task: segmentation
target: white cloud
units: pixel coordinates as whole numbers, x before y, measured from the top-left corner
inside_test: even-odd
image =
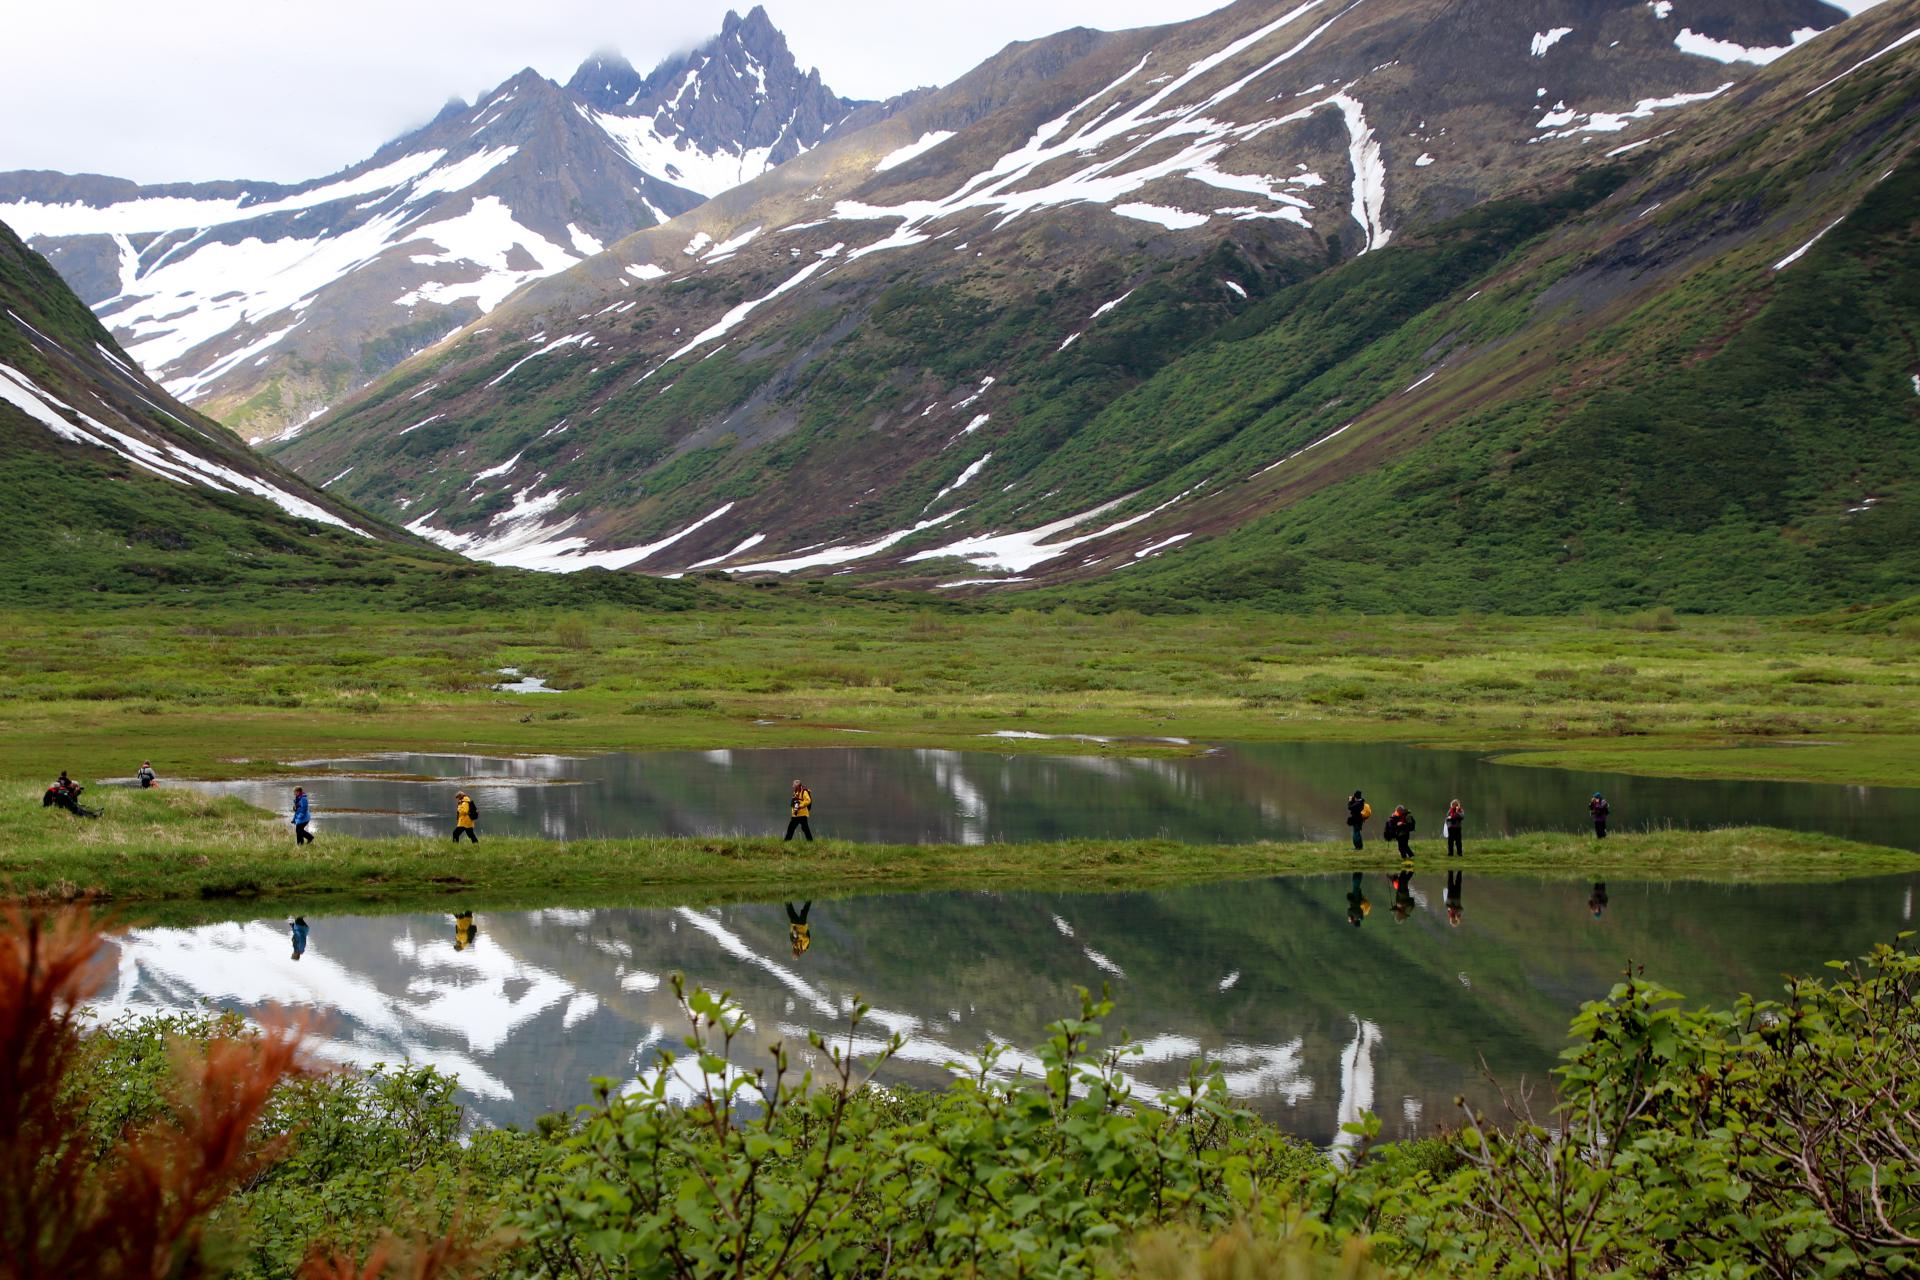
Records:
[[[151,182],[244,178],[289,182],[336,171],[428,119],[452,94],[471,99],[527,66],[561,82],[596,47],[618,47],[641,70],[716,33],[729,6],[744,12],[752,0],[697,0],[672,6],[637,6],[626,0],[406,0],[336,0],[325,6],[262,4],[257,0],[173,0],[161,21],[144,0],[88,0],[83,4],[9,4],[6,53],[0,61],[0,167],[106,173]],[[1113,28],[1183,20],[1218,7],[1218,0],[976,0],[960,22],[949,9],[872,0],[774,0],[768,14],[787,35],[800,66],[818,65],[827,84],[848,97],[879,98],[920,85],[948,83],[1008,43],[1082,25]]]

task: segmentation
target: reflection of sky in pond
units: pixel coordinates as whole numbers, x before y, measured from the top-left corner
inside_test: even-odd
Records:
[[[481,805],[480,833],[568,838],[779,833],[785,827],[789,782],[801,776],[815,794],[815,833],[868,841],[970,843],[1078,838],[1165,838],[1209,842],[1345,838],[1345,797],[1363,788],[1376,809],[1371,835],[1394,804],[1409,804],[1419,819],[1419,840],[1438,841],[1439,817],[1452,797],[1465,801],[1468,839],[1514,831],[1586,829],[1586,798],[1596,789],[1608,794],[1617,830],[1759,824],[1822,832],[1899,847],[1920,848],[1920,789],[1652,778],[1499,765],[1471,753],[1375,744],[1234,744],[1198,757],[1141,758],[1123,743],[1083,756],[924,749],[842,748],[689,751],[510,758],[397,754],[308,763],[309,772],[289,778],[202,784],[274,810],[285,810],[296,781],[313,793],[315,830],[362,834],[450,835],[455,789],[467,788]]]
[[[1544,1082],[1579,1002],[1603,995],[1630,962],[1697,1002],[1777,992],[1782,972],[1816,972],[1826,959],[1856,955],[1911,924],[1916,875],[1818,885],[1738,886],[1699,882],[1611,883],[1605,918],[1589,915],[1590,882],[1509,880],[1462,873],[1463,923],[1450,928],[1441,905],[1444,864],[1416,871],[1411,918],[1393,921],[1387,874],[1367,874],[1362,886],[1377,908],[1357,931],[1346,924],[1347,877],[1300,877],[1122,894],[956,892],[814,901],[808,913],[811,947],[795,956],[782,904],[656,910],[610,909],[480,913],[473,945],[457,948],[453,916],[313,917],[307,953],[295,962],[283,919],[132,931],[118,941],[117,977],[101,1000],[106,1014],[213,1003],[255,1014],[275,1004],[322,1013],[325,1057],[344,1062],[426,1062],[461,1076],[467,1103],[484,1123],[519,1122],[584,1101],[592,1077],[632,1078],[685,1034],[668,979],[676,970],[707,989],[726,990],[752,1022],[738,1063],[757,1068],[773,1040],[785,1039],[801,1066],[816,1066],[805,1033],[842,1037],[856,997],[873,1005],[854,1047],[869,1052],[897,1032],[904,1048],[881,1078],[934,1087],[989,1042],[1016,1046],[998,1064],[1001,1077],[1038,1069],[1032,1054],[1050,1020],[1078,1010],[1076,987],[1109,987],[1118,1005],[1107,1029],[1140,1047],[1122,1066],[1143,1094],[1181,1085],[1191,1060],[1207,1058],[1243,1103],[1322,1144],[1363,1107],[1380,1112],[1389,1138],[1452,1120],[1456,1094],[1493,1106],[1481,1061],[1506,1084]]]

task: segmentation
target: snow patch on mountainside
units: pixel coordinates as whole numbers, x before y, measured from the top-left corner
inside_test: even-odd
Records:
[[[886,155],[874,166],[874,172],[886,172],[932,149],[953,136],[954,131],[931,131],[920,136],[917,140]]]
[[[577,103],[575,109],[583,118],[601,130],[630,164],[647,174],[659,176],[679,187],[710,197],[760,176],[775,165],[771,157],[778,143],[762,147],[704,151],[680,136],[663,135],[656,126],[654,118],[611,115]]]
[[[0,363],[0,399],[65,440],[111,451],[154,475],[177,483],[263,498],[292,515],[349,530],[366,538],[372,535],[311,502],[256,477],[200,456],[167,441],[153,442],[113,428],[69,406],[11,367]]]
[[[1745,62],[1757,65],[1768,65],[1819,33],[1819,28],[1805,28],[1794,30],[1789,45],[1769,47],[1748,47],[1731,41],[1719,39],[1683,27],[1672,43],[1681,52],[1714,60],[1723,64]]]
[[[558,489],[533,497],[531,486],[515,493],[512,507],[492,517],[483,532],[463,535],[431,525],[432,512],[406,525],[407,530],[470,558],[513,567],[565,573],[591,568],[623,569],[638,564],[727,514],[735,505],[729,502],[661,540],[634,547],[589,551],[590,539],[565,534],[579,522],[574,516],[550,523],[546,518],[567,495]]]
[[[1530,55],[1537,58],[1543,58],[1552,47],[1573,31],[1572,27],[1555,27],[1546,32],[1533,34],[1530,46]]]

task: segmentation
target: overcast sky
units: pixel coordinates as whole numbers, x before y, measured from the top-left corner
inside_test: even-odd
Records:
[[[643,72],[664,55],[692,47],[716,32],[729,6],[745,12],[752,0],[382,0],[53,0],[0,0],[8,46],[0,55],[0,169],[34,168],[113,174],[147,182],[240,178],[291,181],[331,173],[368,155],[384,141],[428,120],[450,95],[471,99],[527,65],[560,82],[594,49],[618,48]],[[803,68],[817,64],[828,86],[847,97],[878,98],[920,85],[948,83],[1007,43],[1082,24],[1112,29],[1185,19],[1219,7],[1223,0],[975,0],[956,6],[901,0],[769,0],[768,10]]]

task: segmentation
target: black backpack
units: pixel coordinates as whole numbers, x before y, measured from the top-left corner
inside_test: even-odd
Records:
[[[471,818],[477,822],[480,811],[478,806],[477,799],[472,793],[467,793],[467,798],[469,805],[469,810]]]

